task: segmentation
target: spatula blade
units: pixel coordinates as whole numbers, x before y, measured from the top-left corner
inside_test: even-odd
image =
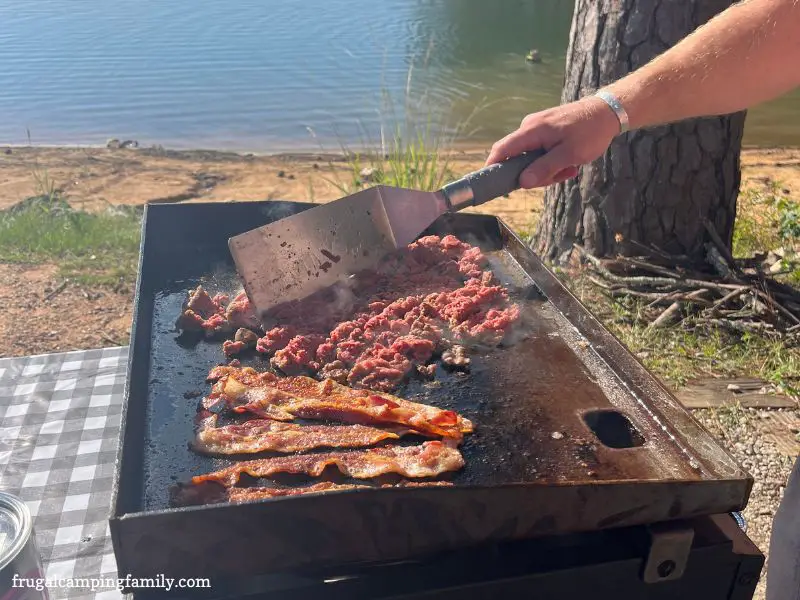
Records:
[[[246,292],[262,322],[269,322],[269,311],[279,305],[304,298],[346,279],[352,274],[375,266],[384,256],[409,243],[437,217],[443,201],[437,194],[382,186],[376,186],[349,196],[299,213],[231,238],[229,247]]]

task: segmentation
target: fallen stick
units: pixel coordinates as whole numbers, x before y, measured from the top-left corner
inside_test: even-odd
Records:
[[[680,299],[682,295],[681,292],[670,292],[662,295],[660,294],[654,294],[655,298],[645,308],[655,308],[658,304],[662,304],[666,302],[671,302]]]
[[[679,310],[680,310],[681,304],[680,302],[675,302],[666,309],[653,321],[649,327],[658,328],[667,325]]]
[[[771,297],[767,294],[761,291],[762,290],[755,289],[755,291],[759,297],[763,298],[766,302],[779,312],[792,321],[796,324],[800,325],[800,318],[797,317],[787,309],[777,302]]]
[[[710,310],[710,314],[712,317],[718,312],[721,307],[730,301],[740,296],[751,289],[749,286],[742,286],[737,289],[732,291],[713,304]]]
[[[611,290],[613,288],[606,283],[594,277],[590,276],[588,276],[589,281],[590,281],[597,286],[607,290]]]
[[[678,273],[668,268],[650,264],[634,258],[623,257],[619,257],[619,260],[628,263],[641,269],[648,270],[661,275],[675,279],[680,279],[682,276]]]
[[[781,298],[785,300],[792,300],[790,301],[800,302],[800,292],[796,293],[788,293],[784,291],[779,288],[780,291],[772,289],[770,292],[773,296]],[[775,287],[777,286],[768,284],[768,287]],[[776,283],[775,281],[771,283]]]
[[[120,346],[124,345],[119,341],[115,339],[103,332],[101,332],[101,337],[103,340],[113,344],[116,346]]]
[[[642,292],[625,288],[610,288],[611,296],[631,296],[653,301],[647,307],[652,308],[658,304],[673,301],[687,301],[706,306],[711,306],[711,302],[701,298],[693,292],[687,293],[679,291],[670,291],[661,293],[657,292]],[[706,292],[709,290],[695,290],[695,292]]]
[[[633,285],[650,285],[669,286],[673,289],[680,286],[696,288],[712,288],[722,290],[728,290],[740,288],[742,283],[736,284],[721,283],[687,278],[647,277],[638,276],[628,277],[615,275],[606,269],[598,258],[592,255],[578,244],[574,244],[575,249],[591,263],[595,266],[600,274],[608,280],[614,283]]]
[[[649,246],[635,240],[627,240],[632,244],[644,250],[652,255],[654,254],[665,260],[667,260],[673,263],[678,262],[689,263],[689,258],[685,255],[672,255],[659,248],[654,243]]]
[[[733,321],[725,319],[700,319],[695,322],[702,325],[711,325],[717,327],[726,327],[739,332],[750,333],[754,332],[761,333],[766,333],[770,332],[775,333],[774,328],[771,324],[765,323],[758,323],[747,321]]]
[[[705,217],[701,217],[701,221],[722,257],[727,261],[728,267],[734,270],[738,275],[742,274],[733,256],[727,246],[722,240],[713,224]]]
[[[47,302],[65,289],[70,279],[66,279],[60,283],[55,289],[45,296],[44,301]]]
[[[664,284],[665,285],[672,285],[677,280],[670,278],[649,277],[637,276],[627,277],[623,276],[619,276],[612,273],[603,265],[601,260],[591,254],[579,245],[574,243],[575,249],[595,266],[600,273],[607,279],[613,282],[620,283],[654,285]]]

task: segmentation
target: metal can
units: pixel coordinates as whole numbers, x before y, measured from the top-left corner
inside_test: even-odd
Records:
[[[46,585],[42,558],[36,542],[32,516],[28,507],[22,500],[8,493],[0,491],[0,600],[49,600],[49,594]]]

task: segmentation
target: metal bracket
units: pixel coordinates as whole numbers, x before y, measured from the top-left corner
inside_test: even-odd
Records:
[[[642,576],[645,583],[657,583],[679,579],[684,573],[691,550],[694,537],[694,530],[682,523],[664,523],[651,525],[647,528],[651,538],[649,552],[644,565]]]

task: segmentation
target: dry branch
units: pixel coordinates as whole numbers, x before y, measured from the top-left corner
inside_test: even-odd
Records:
[[[687,316],[692,316],[696,324],[722,327],[741,332],[768,332],[775,335],[789,335],[800,330],[800,292],[762,272],[745,273],[724,245],[711,224],[707,220],[704,224],[714,242],[709,247],[708,261],[715,272],[699,266],[670,268],[661,264],[651,264],[646,258],[618,256],[612,259],[599,259],[576,243],[575,248],[589,266],[589,280],[612,297],[635,297],[648,301],[644,311],[652,327],[662,327],[676,321],[681,322]],[[681,263],[678,256],[674,264]],[[665,258],[661,252],[659,259]]]

